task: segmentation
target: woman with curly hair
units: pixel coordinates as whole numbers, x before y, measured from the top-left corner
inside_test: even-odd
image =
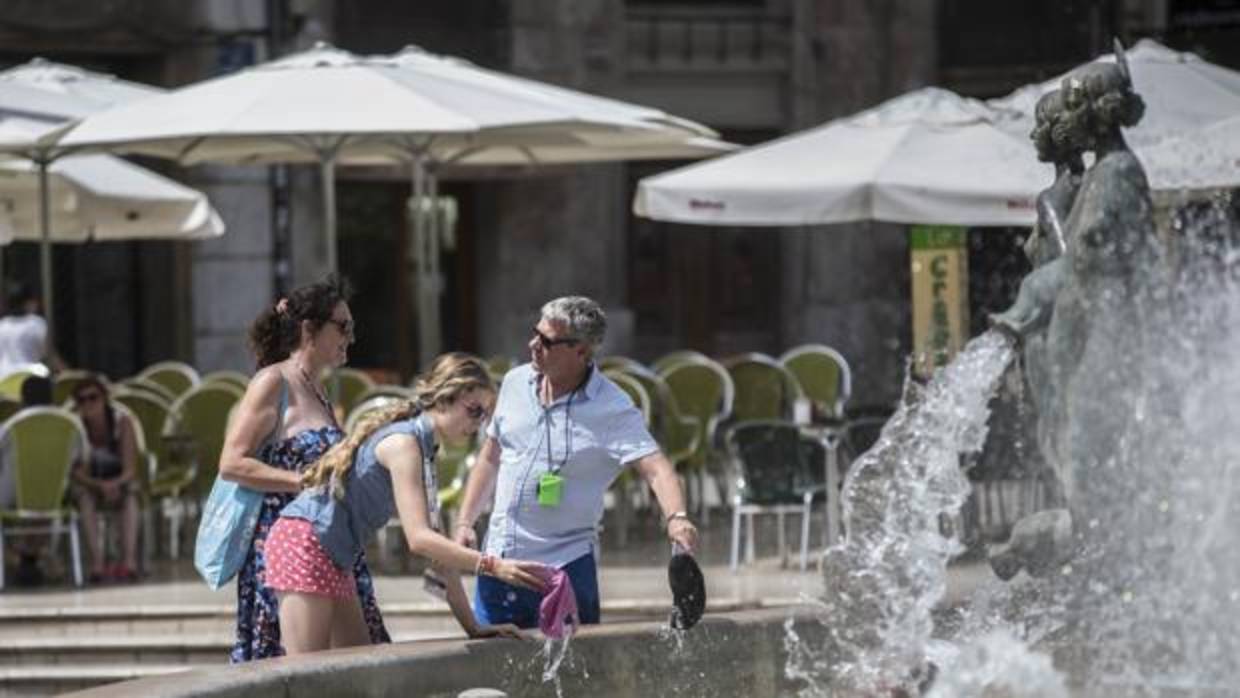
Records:
[[[264,545],[281,509],[300,492],[302,471],[345,436],[317,379],[322,371],[345,364],[348,347],[354,340],[353,321],[348,304],[349,286],[334,274],[319,282],[299,288],[259,315],[250,329],[250,340],[259,369],[251,380],[229,426],[221,456],[219,476],[265,493],[252,548],[238,574],[237,591],[238,602],[236,638],[230,657],[233,663],[283,655],[276,593],[262,582],[267,563]],[[375,599],[372,578],[361,554],[351,561],[354,594],[359,600],[372,642],[390,641]]]
[[[414,399],[364,417],[345,440],[336,445],[302,475],[303,492],[282,511],[267,540],[265,584],[279,594],[281,626],[289,655],[368,643],[350,565],[376,531],[397,514],[411,552],[428,557],[445,583],[450,609],[469,637],[520,636],[515,626],[478,625],[457,572],[468,571],[494,576],[508,583],[535,590],[542,589],[542,565],[481,554],[451,541],[439,532],[435,456],[439,442],[464,440],[477,431],[495,401],[495,388],[485,364],[471,355],[453,353],[440,356],[416,383]]]

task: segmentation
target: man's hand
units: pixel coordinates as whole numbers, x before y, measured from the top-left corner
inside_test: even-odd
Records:
[[[691,553],[696,551],[698,539],[698,532],[693,523],[686,518],[677,517],[672,519],[668,524],[667,529],[667,533],[670,540],[678,545],[686,551]]]

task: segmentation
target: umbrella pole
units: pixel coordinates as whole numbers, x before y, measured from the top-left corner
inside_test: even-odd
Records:
[[[337,255],[335,183],[335,152],[320,152],[320,172],[323,195],[323,202],[324,230],[326,246],[326,256],[328,271],[332,273],[337,272]]]
[[[412,230],[415,306],[417,314],[418,338],[418,365],[420,371],[429,364],[431,357],[428,353],[427,316],[426,308],[428,252],[427,238],[428,232],[423,208],[426,173],[422,154],[414,153],[411,164]]]
[[[40,252],[40,261],[42,292],[41,300],[43,312],[47,327],[47,346],[54,346],[54,305],[52,275],[52,263],[50,233],[50,194],[48,176],[50,158],[44,155],[36,159],[39,169],[39,204],[41,233]]]

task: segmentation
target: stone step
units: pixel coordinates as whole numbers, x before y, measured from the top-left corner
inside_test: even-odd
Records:
[[[164,605],[126,606],[15,608],[0,609],[0,652],[13,641],[24,638],[68,636],[78,637],[145,636],[192,636],[231,635],[235,621],[235,608],[229,605]],[[385,621],[392,633],[421,633],[431,630],[452,632],[459,629],[446,605],[439,602],[406,602],[382,605]],[[641,599],[616,599],[603,602],[603,615],[608,622],[665,617],[671,610],[666,601],[648,601]],[[754,603],[743,604],[736,599],[710,599],[709,612],[720,612],[756,607]],[[761,605],[786,605],[798,599],[768,600]]]
[[[0,667],[0,698],[54,695],[95,686],[146,677],[187,671],[198,668],[209,668],[210,665],[199,666],[184,664],[159,665],[126,663],[126,664],[76,666],[66,665],[56,665]]]

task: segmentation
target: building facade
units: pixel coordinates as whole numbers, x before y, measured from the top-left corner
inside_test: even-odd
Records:
[[[263,2],[143,0],[9,0],[0,11],[0,63],[12,64],[38,55],[172,88],[327,40],[354,53],[388,53],[411,44],[529,77],[657,107],[708,124],[736,143],[755,143],[855,112],[914,88],[937,83],[972,96],[989,97],[1054,74],[1108,49],[1110,37],[1165,36],[1175,47],[1205,51],[1211,59],[1235,65],[1234,12],[1225,1],[1089,0],[991,2],[984,0],[423,0],[417,2],[270,0]],[[800,229],[728,229],[662,224],[632,217],[629,204],[638,178],[682,163],[644,163],[444,171],[442,190],[456,199],[459,212],[453,244],[444,253],[443,325],[448,347],[520,357],[540,303],[559,294],[584,293],[600,300],[613,323],[608,350],[648,360],[673,349],[693,348],[720,356],[749,350],[776,353],[805,341],[837,346],[852,362],[857,402],[885,405],[897,399],[911,342],[908,227],[875,223]],[[202,369],[249,368],[245,326],[280,290],[318,278],[324,270],[317,174],[309,168],[179,167],[146,162],[208,193],[230,228],[223,238],[207,242],[90,245],[56,250],[61,348],[73,363],[122,376],[163,357],[189,360]],[[416,368],[416,328],[406,216],[407,174],[400,169],[338,170],[341,269],[356,281],[359,336],[353,363],[407,379]],[[4,262],[10,275],[37,268],[32,251],[15,249]],[[991,236],[976,246],[993,249]]]

